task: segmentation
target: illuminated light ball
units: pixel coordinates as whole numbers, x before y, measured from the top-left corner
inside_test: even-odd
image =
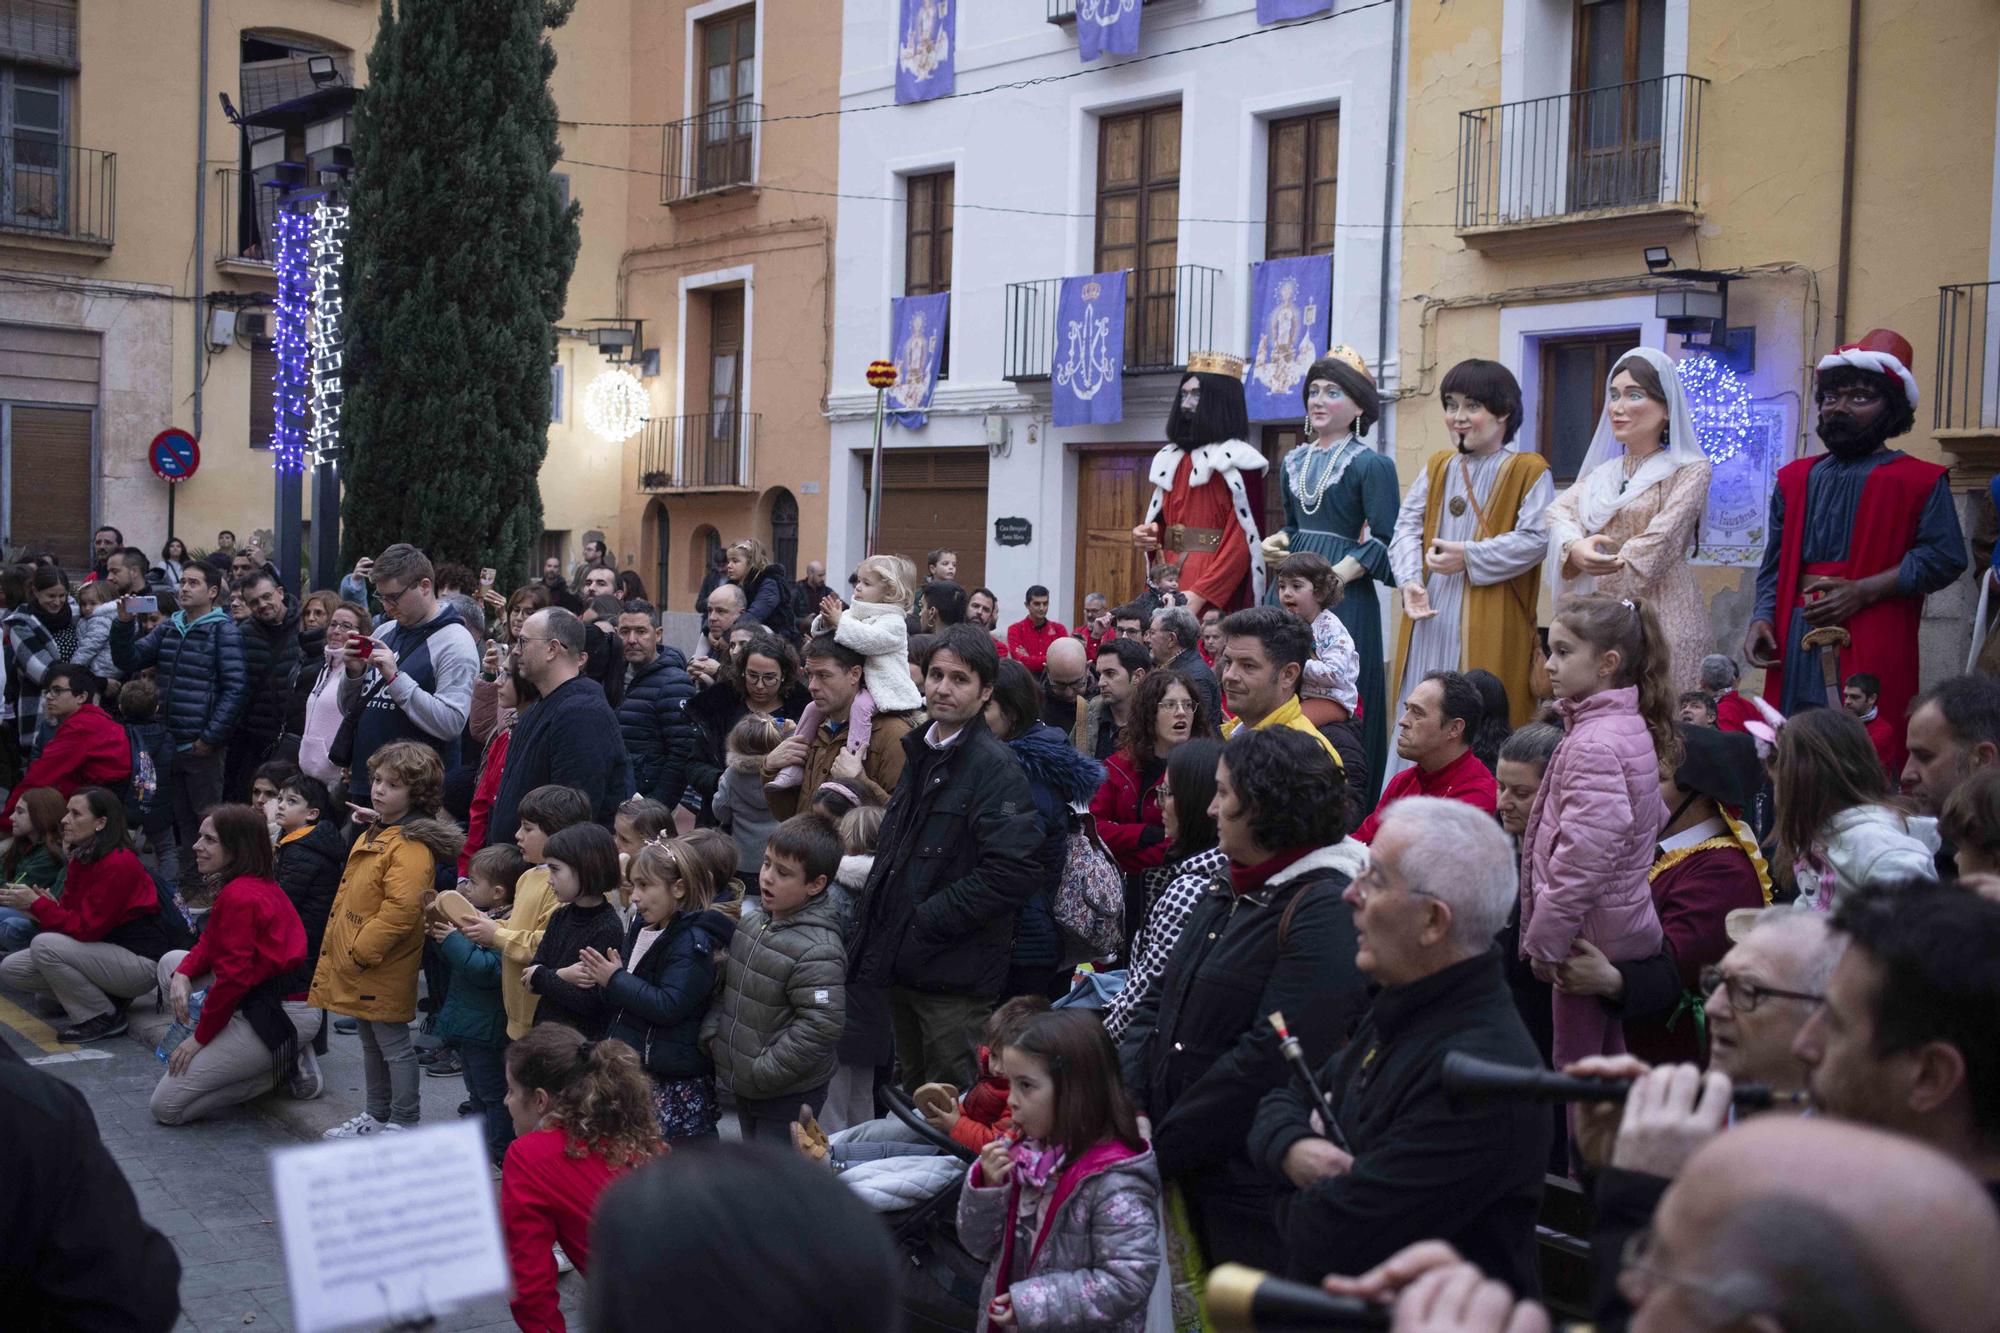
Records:
[[[587,385],[583,400],[584,421],[588,429],[608,442],[619,443],[639,433],[647,419],[650,404],[646,389],[636,376],[624,369],[608,369]]]
[[[892,362],[885,360],[875,360],[869,364],[866,376],[868,384],[874,389],[883,390],[893,386],[897,381],[897,370]]]
[[[1757,427],[1751,413],[1752,392],[1729,366],[1713,355],[1702,353],[1685,358],[1676,364],[1676,374],[1685,393],[1699,444],[1713,466],[1724,463],[1755,442]]]

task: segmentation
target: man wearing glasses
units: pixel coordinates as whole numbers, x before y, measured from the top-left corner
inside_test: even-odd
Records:
[[[435,597],[433,564],[421,549],[397,542],[376,557],[370,576],[386,615],[368,636],[355,635],[346,642],[340,701],[344,715],[358,716],[349,777],[366,774],[368,759],[378,748],[395,740],[418,740],[438,751],[447,772],[456,766],[479,666],[479,651],[457,610]]]
[[[67,662],[54,664],[45,676],[42,695],[42,716],[52,722],[56,730],[7,797],[0,819],[10,817],[21,795],[34,787],[53,787],[66,798],[85,787],[102,786],[117,790],[131,777],[131,744],[121,723],[95,702],[102,684],[85,666]]]

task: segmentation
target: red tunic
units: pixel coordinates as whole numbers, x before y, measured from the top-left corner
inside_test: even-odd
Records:
[[[1491,815],[1497,807],[1497,786],[1494,775],[1468,750],[1434,773],[1427,773],[1419,766],[1408,767],[1391,779],[1377,805],[1353,836],[1362,843],[1371,843],[1382,817],[1394,802],[1407,796],[1429,796],[1462,801]]]
[[[1661,922],[1665,951],[1674,964],[1684,991],[1695,989],[1702,968],[1717,963],[1731,946],[1724,927],[1730,910],[1765,906],[1755,866],[1739,847],[1707,849],[1687,856],[1651,880],[1651,896]],[[1697,1041],[1695,1020],[1691,1012],[1681,1012],[1669,1030],[1666,1018],[1625,1022],[1625,1037],[1629,1052],[1650,1063],[1706,1062],[1707,1053]]]
[[[1242,532],[1227,479],[1219,469],[1199,488],[1189,484],[1193,455],[1184,453],[1178,464],[1172,484],[1162,498],[1161,524],[1220,530],[1223,539],[1215,552],[1189,551],[1180,557],[1180,590],[1228,612],[1252,605],[1253,589],[1249,545]],[[1261,504],[1262,488],[1254,473],[1241,473],[1253,515]]]
[[[1898,567],[1912,546],[1924,509],[1946,469],[1905,455],[1876,466],[1863,483],[1858,510],[1868,521],[1855,523],[1846,560],[1806,563],[1801,556],[1806,531],[1808,473],[1824,456],[1791,462],[1779,470],[1777,481],[1787,514],[1779,563],[1774,627],[1779,645],[1790,643],[1790,618],[1799,605],[1798,591],[1803,577],[1823,575],[1853,580],[1866,578]],[[1890,596],[1861,611],[1845,622],[1854,642],[1839,655],[1840,678],[1860,672],[1876,675],[1882,683],[1877,706],[1886,718],[1903,718],[1918,689],[1917,643],[1924,597]],[[1765,698],[1775,706],[1782,706],[1785,664],[1783,658],[1766,672]],[[1908,755],[1900,733],[1885,760],[1898,775]]]
[[[1717,730],[1747,733],[1746,722],[1761,719],[1762,715],[1751,702],[1735,689],[1729,689],[1717,697]]]

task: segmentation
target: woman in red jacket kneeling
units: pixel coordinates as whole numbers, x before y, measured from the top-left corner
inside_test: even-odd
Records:
[[[215,806],[203,820],[193,846],[198,871],[221,884],[194,949],[169,953],[158,961],[158,979],[177,1022],[194,1028],[168,1055],[168,1071],[152,1093],[149,1110],[160,1124],[182,1124],[221,1108],[247,1101],[285,1082],[297,1096],[316,1096],[319,1090],[317,1066],[309,1046],[320,1016],[303,1002],[309,979],[305,929],[293,902],[274,879],[274,856],[264,815],[245,804]]]
[[[564,1333],[566,1325],[558,1303],[555,1247],[559,1244],[579,1273],[589,1271],[588,1232],[598,1198],[614,1179],[665,1151],[653,1111],[652,1086],[632,1048],[619,1040],[590,1041],[574,1029],[558,1024],[539,1025],[507,1048],[505,1100],[517,1137],[507,1150],[502,1173],[501,1209],[515,1292],[510,1307],[518,1326],[529,1333]]]

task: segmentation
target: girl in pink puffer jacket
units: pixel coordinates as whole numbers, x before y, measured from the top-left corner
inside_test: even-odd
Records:
[[[1524,836],[1520,950],[1538,976],[1551,983],[1579,939],[1589,941],[1614,962],[1650,957],[1659,950],[1663,936],[1648,884],[1658,838],[1669,816],[1659,789],[1661,761],[1678,749],[1667,643],[1653,609],[1630,599],[1587,597],[1565,602],[1549,631],[1548,669],[1565,729],[1531,809]],[[1557,988],[1553,1000],[1553,1063],[1558,1069],[1584,1056],[1624,1052],[1622,1026],[1594,996],[1567,994]]]

